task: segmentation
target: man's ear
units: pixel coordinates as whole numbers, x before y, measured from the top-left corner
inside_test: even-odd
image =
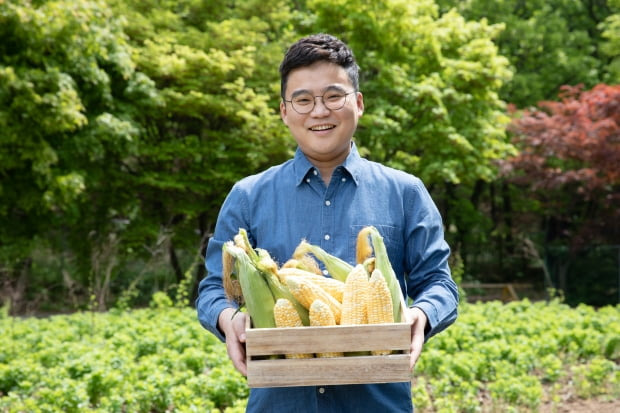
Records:
[[[280,114],[283,121],[287,126],[287,111],[285,102],[281,101],[280,104]]]
[[[362,115],[364,111],[364,107],[363,96],[361,92],[357,92],[356,95],[356,103],[358,111],[358,115],[360,116]]]

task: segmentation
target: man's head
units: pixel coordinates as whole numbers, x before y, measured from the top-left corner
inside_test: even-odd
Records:
[[[290,47],[280,67],[282,83],[282,100],[280,104],[281,117],[305,155],[318,169],[324,168],[321,172],[324,179],[329,178],[331,169],[342,163],[350,152],[352,138],[364,110],[363,95],[358,89],[358,75],[359,69],[351,51],[343,42],[330,35],[320,34],[301,39]]]
[[[310,66],[314,63],[321,61],[329,62],[339,65],[346,71],[355,91],[359,91],[359,68],[352,51],[346,44],[334,36],[327,34],[316,34],[301,39],[292,45],[286,53],[279,69],[281,78],[281,97],[285,97],[289,74],[293,70],[302,67]]]

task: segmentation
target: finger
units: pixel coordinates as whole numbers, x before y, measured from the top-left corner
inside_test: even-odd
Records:
[[[423,335],[421,339],[418,334],[414,335],[410,349],[410,370],[413,370],[421,353],[423,345]]]
[[[232,362],[234,366],[239,372],[245,376],[247,375],[247,370],[245,350],[244,345],[240,341],[235,339],[231,337],[231,339],[226,341],[227,350],[229,357]]]

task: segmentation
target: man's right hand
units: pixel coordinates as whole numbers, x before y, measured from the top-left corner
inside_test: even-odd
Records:
[[[235,368],[243,375],[247,377],[247,371],[245,347],[245,341],[246,339],[245,330],[247,314],[239,311],[233,308],[227,308],[221,312],[218,318],[218,325],[226,339],[227,353]]]

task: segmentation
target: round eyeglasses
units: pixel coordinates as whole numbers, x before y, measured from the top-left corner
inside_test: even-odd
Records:
[[[308,114],[315,108],[316,98],[320,98],[325,107],[330,110],[339,110],[343,108],[346,103],[347,96],[356,92],[354,91],[350,92],[346,92],[342,90],[328,90],[321,96],[315,96],[309,93],[301,93],[296,95],[294,94],[291,100],[287,100],[283,99],[284,102],[290,103],[295,111],[300,114]]]

